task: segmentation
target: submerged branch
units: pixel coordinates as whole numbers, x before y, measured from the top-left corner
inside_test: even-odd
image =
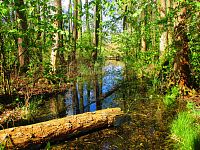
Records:
[[[121,87],[122,87],[122,84],[117,84],[119,85],[114,86],[112,89],[105,93],[99,96],[99,99],[96,100],[91,102],[84,107],[84,109],[90,106],[92,104],[97,102],[95,101],[101,101],[110,96],[115,92]]]

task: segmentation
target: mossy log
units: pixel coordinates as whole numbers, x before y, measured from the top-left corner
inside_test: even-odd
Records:
[[[63,139],[70,136],[71,135],[75,135],[79,133],[84,132],[95,130],[103,127],[107,127],[115,125],[119,123],[123,117],[123,113],[120,108],[111,108],[107,109],[101,110],[94,112],[89,112],[81,114],[70,116],[65,117],[60,119],[56,119],[48,121],[30,125],[10,128],[9,129],[5,129],[0,131],[0,139],[1,145],[3,145],[7,148],[13,149],[14,148],[26,148],[36,144],[40,144],[44,143],[48,141],[55,141],[59,139]]]

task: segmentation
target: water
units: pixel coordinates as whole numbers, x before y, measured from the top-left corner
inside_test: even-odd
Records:
[[[100,95],[104,95],[115,87],[119,82],[123,81],[123,71],[124,65],[110,60],[102,69],[103,74],[90,76],[89,79],[82,80],[82,82],[77,82],[72,84],[71,88],[68,88],[65,94],[52,97],[48,100],[42,101],[41,102],[37,100],[37,104],[31,103],[32,108],[33,122],[38,122],[75,114],[90,111],[95,111],[100,106],[102,109],[110,107],[121,107],[123,111],[129,115],[131,119],[129,122],[125,122],[121,127],[114,127],[98,131],[57,143],[51,143],[51,148],[56,150],[61,149],[91,150],[95,149],[106,150],[151,149],[172,149],[172,143],[169,137],[169,131],[168,126],[172,117],[171,112],[165,109],[161,97],[154,92],[148,93],[152,85],[140,80],[131,80],[123,85],[113,93],[100,102],[96,102],[97,90]]]
[[[148,91],[153,86],[142,81],[133,80],[126,84],[125,84],[110,96],[103,100],[102,104],[102,108],[113,107],[121,107],[131,118],[130,122],[126,122],[121,126],[116,128],[114,127],[98,131],[92,132],[88,134],[59,143],[51,145],[51,149],[66,149],[87,150],[91,150],[95,149],[102,150],[114,150],[151,149],[173,149],[172,142],[169,136],[169,130],[168,126],[173,117],[170,111],[166,110],[164,106],[162,101],[162,97],[154,92],[149,93]],[[110,63],[105,67],[103,68],[104,74],[102,81],[102,93],[104,94],[108,91],[112,89],[119,81],[123,80],[123,66]],[[87,106],[87,86],[85,83],[84,88],[84,106]],[[95,101],[94,90],[90,90],[90,101]],[[96,103],[92,103],[89,108],[90,111],[96,111]],[[67,113],[72,112],[72,110]],[[88,109],[84,110],[87,111]]]
[[[114,64],[110,62],[106,65],[106,66],[102,68],[103,76],[101,83],[98,84],[102,84],[101,91],[100,93],[104,94],[111,90],[119,81],[123,79],[122,76],[122,72],[123,66],[117,66]],[[84,112],[90,111],[91,112],[95,111],[97,110],[95,94],[95,87],[94,83],[89,84],[86,82],[84,83],[83,84],[83,102]],[[69,115],[75,115],[76,113],[76,104],[74,104],[73,100],[73,96],[75,96],[73,92],[73,88],[69,88],[71,89],[68,89],[66,94],[65,95],[65,102],[67,107],[66,114]],[[115,97],[115,93],[114,93],[110,96],[109,96],[103,100],[101,104],[101,108],[103,109],[111,107],[116,107],[117,105],[113,100]],[[80,92],[82,92],[78,90],[80,85],[77,82],[76,84],[76,90],[78,93],[78,102],[80,105]],[[88,96],[88,86],[92,87],[94,87],[89,90],[89,95],[91,96]]]

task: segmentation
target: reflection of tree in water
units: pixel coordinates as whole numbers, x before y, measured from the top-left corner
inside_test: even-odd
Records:
[[[65,116],[67,114],[65,113],[66,107],[65,102],[63,96],[61,95],[57,95],[57,96],[51,99],[50,100],[50,110],[52,115],[56,117],[56,118]]]
[[[109,64],[109,65],[103,68],[102,70],[104,73],[104,75],[98,74],[95,72],[85,81],[78,82],[78,83],[74,82],[72,87],[68,89],[68,90],[65,97],[67,108],[67,112],[66,110],[67,115],[71,115],[79,113],[81,113],[89,111],[93,111],[98,110],[104,108],[113,107],[117,105],[113,102],[114,97],[115,99],[115,94],[112,94],[103,100],[99,97],[106,93],[110,91],[116,85],[118,81],[122,79],[121,73],[122,71],[122,67],[120,66],[114,66],[113,64]]]

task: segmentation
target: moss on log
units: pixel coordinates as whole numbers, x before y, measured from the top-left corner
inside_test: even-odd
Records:
[[[77,134],[81,132],[91,131],[99,128],[112,126],[118,124],[123,117],[123,113],[120,108],[111,108],[107,109],[101,110],[94,112],[89,112],[81,114],[70,116],[65,117],[60,119],[56,119],[48,121],[30,125],[25,126],[15,127],[3,130],[0,131],[0,140],[1,144],[5,146],[7,148],[25,148],[30,146],[31,145],[36,144],[40,144],[49,141],[56,141],[56,140],[65,138],[71,135]]]

